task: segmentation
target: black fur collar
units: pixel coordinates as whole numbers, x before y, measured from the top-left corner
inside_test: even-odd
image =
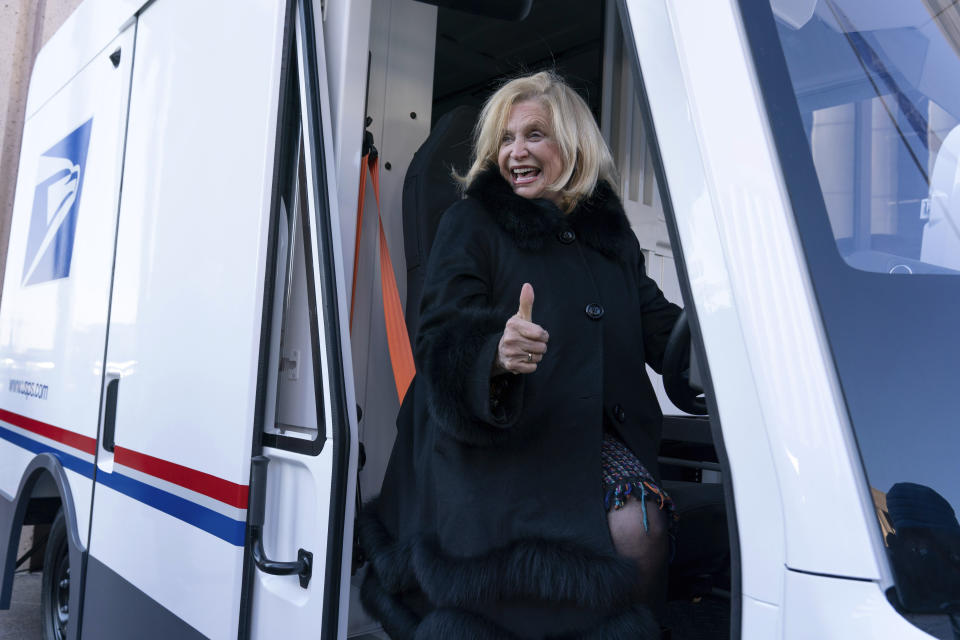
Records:
[[[609,257],[614,258],[622,257],[631,230],[622,205],[618,196],[606,181],[601,181],[591,196],[580,202],[571,213],[564,215],[557,206],[546,200],[530,200],[516,195],[494,166],[479,174],[465,194],[475,198],[506,232],[511,235],[521,249],[536,250],[542,247],[545,239],[553,236],[564,228],[572,228],[580,240]]]

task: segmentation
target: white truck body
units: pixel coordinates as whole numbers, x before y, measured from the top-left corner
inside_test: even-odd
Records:
[[[350,315],[362,133],[368,127],[393,171],[383,171],[383,221],[403,294],[401,187],[409,159],[429,133],[437,8],[409,0],[309,0],[187,3],[177,0],[86,0],[40,53],[31,79],[0,313],[0,606],[8,606],[20,524],[42,504],[60,506],[66,516],[71,570],[65,638],[211,638],[386,637],[360,609],[352,561],[358,477],[364,499],[379,491],[398,403],[390,368],[375,266],[376,215],[366,211],[352,333]],[[887,595],[895,581],[808,266],[756,65],[741,3],[624,0],[606,3],[602,129],[610,137],[623,179],[625,207],[648,259],[648,270],[669,297],[692,311],[696,349],[705,363],[713,433],[720,455],[733,551],[732,635],[745,640],[776,638],[933,638],[895,609]],[[269,458],[262,550],[280,562],[312,553],[310,580],[261,572],[251,556],[251,457]],[[817,2],[774,2],[778,20],[806,24]],[[364,441],[367,461],[358,475],[359,441]],[[665,414],[680,413],[662,393]]]

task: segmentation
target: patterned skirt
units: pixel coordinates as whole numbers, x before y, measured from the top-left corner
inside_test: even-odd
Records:
[[[602,481],[604,500],[604,506],[606,510],[622,508],[630,495],[640,501],[643,515],[644,528],[648,529],[647,510],[647,500],[653,500],[659,509],[667,511],[668,526],[672,530],[677,517],[674,503],[666,491],[659,487],[651,473],[644,467],[633,452],[615,435],[605,429],[601,452]]]

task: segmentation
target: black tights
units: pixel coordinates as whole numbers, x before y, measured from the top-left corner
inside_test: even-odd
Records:
[[[667,512],[658,508],[658,501],[647,495],[646,505],[647,527],[644,527],[643,509],[639,498],[631,496],[620,509],[611,509],[608,513],[608,523],[616,552],[636,563],[639,573],[639,598],[660,619],[666,602],[667,578],[667,569],[669,542]]]

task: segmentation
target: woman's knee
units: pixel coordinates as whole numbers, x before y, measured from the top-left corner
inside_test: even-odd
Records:
[[[615,549],[622,555],[633,558],[645,556],[665,554],[668,542],[668,531],[667,514],[652,501],[648,499],[645,510],[640,500],[630,497],[620,509],[612,509],[608,515],[608,522]]]

